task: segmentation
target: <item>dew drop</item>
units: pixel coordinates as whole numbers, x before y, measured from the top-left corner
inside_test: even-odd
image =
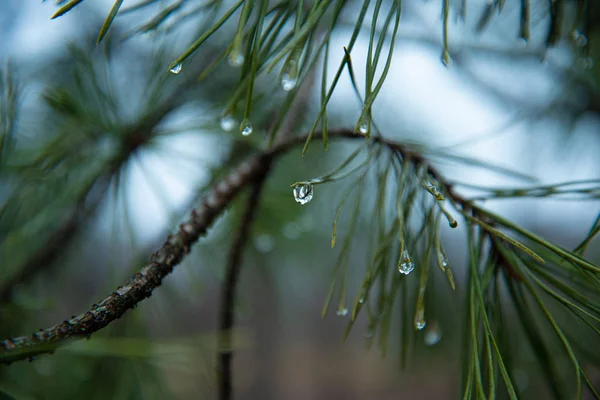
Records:
[[[360,124],[359,128],[359,132],[364,135],[366,135],[368,132],[368,124],[363,122],[363,123]]]
[[[241,52],[237,51],[231,51],[228,57],[228,60],[229,64],[233,67],[240,67],[244,64],[245,59],[244,55]]]
[[[415,328],[420,331],[421,330],[426,326],[425,316],[424,309],[425,308],[421,307],[417,309],[414,322]]]
[[[398,264],[398,271],[403,274],[407,275],[414,270],[414,263],[407,250],[403,250],[401,257]]]
[[[519,47],[524,48],[526,48],[528,43],[526,38],[521,37],[520,39],[519,37],[518,43]]]
[[[314,192],[313,191],[313,184],[306,182],[300,183],[294,186],[293,193],[295,201],[303,205],[311,201],[313,197]]]
[[[253,133],[253,128],[251,123],[248,119],[244,119],[241,124],[240,127],[240,131],[243,136],[248,136]]]
[[[588,40],[585,34],[581,33],[581,31],[577,30],[576,30],[572,33],[572,37],[574,41],[576,46],[580,47],[584,47],[588,44]]]
[[[223,130],[228,132],[233,130],[237,124],[237,123],[234,117],[230,114],[225,114],[227,115],[222,116],[220,120],[220,126]]]
[[[375,332],[375,331],[374,327],[370,326],[369,325],[366,329],[365,327],[364,336],[364,337],[369,338],[373,337]]]
[[[182,64],[180,63],[170,68],[170,70],[169,71],[174,74],[179,74],[181,72],[182,68]]]
[[[358,126],[358,131],[360,134],[368,136],[369,132],[370,118],[367,114],[367,116],[365,116],[359,121]]]
[[[298,82],[298,61],[296,57],[300,55],[298,53],[287,60],[282,69],[281,76],[281,84],[282,88],[286,91],[290,91],[294,89]]]
[[[365,297],[363,296],[361,296],[358,300],[359,303],[362,304],[365,302]]]
[[[441,60],[445,67],[449,68],[453,63],[453,60],[449,52],[445,50],[444,50],[442,54]]]
[[[344,307],[345,306],[341,306],[337,308],[336,315],[339,316],[343,317],[348,315],[348,308]]]
[[[297,79],[286,73],[283,73],[281,79],[281,84],[282,88],[286,91],[290,91],[294,89],[296,87],[297,83]]]
[[[436,322],[432,322],[425,332],[424,339],[425,344],[428,346],[433,346],[437,344],[441,340],[442,334],[441,330],[439,326]]]
[[[447,256],[443,253],[442,252],[441,259],[441,265],[443,268],[447,268],[448,267],[448,263]]]

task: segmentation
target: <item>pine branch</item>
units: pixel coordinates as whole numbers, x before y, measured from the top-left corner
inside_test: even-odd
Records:
[[[278,156],[305,142],[307,136],[298,136],[281,143],[271,149],[267,150],[244,162],[222,181],[218,183],[204,200],[201,208],[192,211],[190,218],[179,226],[177,233],[169,236],[161,248],[153,254],[150,262],[131,278],[129,282],[116,291],[86,312],[45,330],[29,335],[0,342],[0,364],[9,364],[15,361],[34,357],[39,354],[51,353],[66,340],[87,337],[110,324],[150,295],[183,259],[190,250],[190,246],[198,240],[244,187],[254,182],[265,174],[274,159]],[[534,234],[476,205],[456,192],[452,186],[420,151],[407,145],[386,139],[380,136],[374,136],[371,140],[392,150],[406,162],[420,167],[444,187],[449,200],[460,211],[471,224],[480,226],[489,238],[498,240],[534,257],[538,256],[524,245],[495,228],[496,223],[545,247],[561,257],[591,272],[600,271],[600,269],[582,258],[574,255]],[[329,138],[365,140],[364,136],[354,134],[352,130],[329,130]],[[322,134],[315,134],[313,138],[323,139]],[[449,217],[450,224],[457,223]]]
[[[68,339],[80,339],[89,336],[118,319],[127,311],[146,298],[151,296],[152,292],[173,269],[190,250],[190,246],[202,236],[244,186],[262,174],[270,162],[270,153],[265,153],[244,162],[215,187],[205,199],[201,208],[192,212],[190,218],[180,225],[177,232],[169,236],[161,248],[151,256],[151,262],[144,267],[123,286],[85,312],[50,328],[23,337],[6,339],[0,343],[0,363],[9,364],[15,361],[34,357],[39,354],[51,353]]]
[[[237,232],[237,235],[231,247],[228,260],[225,279],[222,290],[221,297],[221,304],[219,322],[219,338],[220,342],[219,349],[218,390],[219,390],[218,398],[224,400],[232,398],[232,365],[233,351],[231,350],[232,338],[232,330],[234,325],[235,313],[235,301],[237,284],[241,270],[242,257],[242,253],[247,242],[249,232],[257,210],[260,199],[261,192],[268,173],[268,166],[265,166],[263,174],[257,176],[254,185],[253,190],[248,200],[245,212]]]

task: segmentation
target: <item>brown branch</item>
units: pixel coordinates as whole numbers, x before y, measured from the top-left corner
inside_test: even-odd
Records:
[[[150,263],[145,266],[124,285],[84,313],[63,322],[57,325],[30,335],[16,338],[10,338],[0,342],[0,364],[9,364],[17,360],[30,359],[38,354],[51,353],[66,340],[87,337],[118,319],[127,311],[146,298],[151,296],[152,292],[173,269],[190,250],[190,246],[199,239],[236,196],[242,188],[264,174],[274,158],[296,146],[305,142],[306,137],[294,137],[244,162],[222,181],[216,185],[204,200],[201,208],[192,211],[188,220],[181,224],[177,232],[169,236],[161,248],[152,255]],[[439,172],[420,154],[408,146],[376,136],[373,140],[389,147],[416,163],[427,165],[427,171],[440,182],[445,182]],[[329,138],[364,139],[364,136],[354,134],[351,130],[329,130]],[[449,196],[458,205],[464,209],[470,209],[470,203],[446,185]],[[314,140],[322,136],[316,134]]]
[[[246,184],[262,174],[266,166],[270,163],[271,153],[265,153],[243,163],[215,187],[204,200],[201,208],[197,211],[193,211],[187,221],[181,224],[177,232],[169,236],[160,249],[152,255],[150,263],[145,266],[124,285],[84,313],[74,317],[50,328],[20,338],[10,338],[0,342],[0,363],[9,364],[15,361],[34,357],[39,354],[51,353],[65,340],[87,337],[118,319],[127,311],[146,298],[151,296],[152,292],[183,258],[190,250],[190,246],[204,234],[218,216]]]
[[[248,200],[244,215],[238,229],[236,237],[231,247],[228,259],[225,278],[221,295],[221,302],[219,320],[219,367],[217,372],[218,378],[218,398],[222,400],[227,400],[232,398],[232,365],[233,352],[231,348],[232,342],[232,330],[234,325],[235,313],[235,301],[237,284],[241,270],[242,254],[244,248],[247,242],[250,228],[258,207],[261,191],[268,172],[268,166],[266,166],[262,175],[256,177],[252,192]]]

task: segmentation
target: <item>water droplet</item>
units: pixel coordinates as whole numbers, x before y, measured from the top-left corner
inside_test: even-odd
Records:
[[[348,308],[347,308],[343,306],[339,306],[336,312],[336,315],[339,316],[343,317],[347,315],[348,315]]]
[[[588,39],[585,34],[581,33],[582,32],[578,30],[574,30],[572,34],[572,37],[574,41],[576,46],[581,47],[585,47],[588,43]]]
[[[432,322],[425,332],[424,339],[425,344],[428,346],[433,346],[438,343],[441,340],[442,334],[441,330],[436,322]]]
[[[449,52],[445,50],[444,50],[442,54],[441,60],[444,65],[444,66],[449,68],[453,63],[453,60]]]
[[[274,249],[275,245],[275,241],[271,235],[266,234],[262,234],[258,236],[257,236],[254,241],[254,245],[257,250],[262,253],[268,253],[272,251]]]
[[[448,262],[446,254],[445,255],[442,251],[441,258],[441,265],[444,269],[448,267]]]
[[[234,67],[240,67],[244,64],[245,58],[243,54],[241,52],[237,51],[231,51],[228,57],[228,61],[231,66]]]
[[[363,122],[363,123],[360,124],[359,128],[359,132],[362,134],[366,135],[368,132],[368,124]]]
[[[251,123],[248,119],[244,119],[241,124],[240,127],[240,131],[243,136],[248,136],[253,133],[253,128]]]
[[[361,134],[368,136],[370,128],[370,118],[367,114],[367,116],[362,117],[358,124],[358,132]]]
[[[313,197],[313,184],[306,182],[300,183],[294,186],[293,191],[295,201],[303,205],[311,201]]]
[[[174,74],[179,74],[181,72],[182,68],[182,64],[180,63],[172,67],[169,71]]]
[[[359,303],[362,304],[365,302],[365,297],[363,296],[361,296],[358,300]]]
[[[285,91],[289,91],[293,90],[296,86],[297,82],[297,79],[286,73],[283,73],[281,79],[281,83],[282,87]]]
[[[375,330],[370,324],[366,329],[365,327],[364,335],[366,338],[370,338],[374,336]]]
[[[407,250],[403,250],[400,260],[398,264],[398,269],[400,273],[407,275],[414,270],[414,263]]]
[[[526,48],[528,43],[526,38],[521,37],[521,38],[518,39],[518,43],[519,47],[524,48]]]
[[[415,316],[414,324],[416,329],[420,331],[421,330],[426,326],[425,315],[424,309],[425,308],[421,307],[417,309]]]
[[[237,122],[234,117],[230,114],[225,114],[227,115],[222,116],[220,120],[220,126],[223,130],[228,132],[233,130],[234,128],[237,124]]]
[[[293,90],[296,86],[298,82],[298,59],[301,53],[296,51],[292,55],[285,63],[282,69],[281,74],[281,83],[282,87],[285,91],[289,91]]]

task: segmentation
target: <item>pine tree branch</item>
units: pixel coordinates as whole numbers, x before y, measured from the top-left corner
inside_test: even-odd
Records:
[[[218,391],[219,389],[218,398],[222,400],[232,399],[232,365],[233,352],[231,348],[232,342],[232,330],[234,325],[235,313],[235,306],[236,290],[242,265],[242,253],[247,242],[249,232],[257,210],[260,199],[261,192],[268,173],[268,166],[266,166],[262,174],[256,177],[253,189],[247,204],[245,212],[230,250],[226,271],[226,275],[221,294],[221,304],[219,320],[219,343]]]
[[[190,246],[200,238],[243,188],[263,176],[275,158],[306,142],[306,136],[296,136],[245,161],[223,180],[214,186],[198,210],[193,210],[189,219],[180,225],[177,232],[169,236],[161,248],[152,255],[150,263],[145,266],[124,285],[86,312],[57,325],[30,335],[17,338],[10,338],[0,342],[0,364],[9,364],[17,360],[30,359],[39,354],[51,353],[66,340],[88,337],[121,317],[127,311],[152,294],[153,290],[161,285],[162,281],[183,259],[190,250]],[[404,159],[416,165],[422,165],[430,175],[445,187],[449,200],[470,220],[490,227],[495,224],[488,215],[487,211],[474,205],[472,201],[457,193],[452,186],[431,163],[417,150],[407,145],[378,136],[372,137],[373,141],[386,146],[396,152]],[[329,138],[365,140],[364,136],[355,134],[351,129],[329,130]],[[312,139],[322,139],[321,135],[317,133]]]
[[[216,218],[230,203],[243,187],[260,175],[270,163],[271,153],[265,153],[243,163],[215,187],[205,199],[201,208],[192,212],[190,218],[180,225],[177,232],[169,236],[160,249],[152,255],[151,262],[144,267],[125,284],[86,312],[47,329],[23,337],[6,339],[0,343],[0,364],[9,364],[17,360],[30,359],[39,354],[51,353],[68,339],[79,339],[87,337],[118,319],[127,311],[146,298],[151,296],[152,292],[184,257],[190,251],[190,247],[200,236],[204,235]]]

